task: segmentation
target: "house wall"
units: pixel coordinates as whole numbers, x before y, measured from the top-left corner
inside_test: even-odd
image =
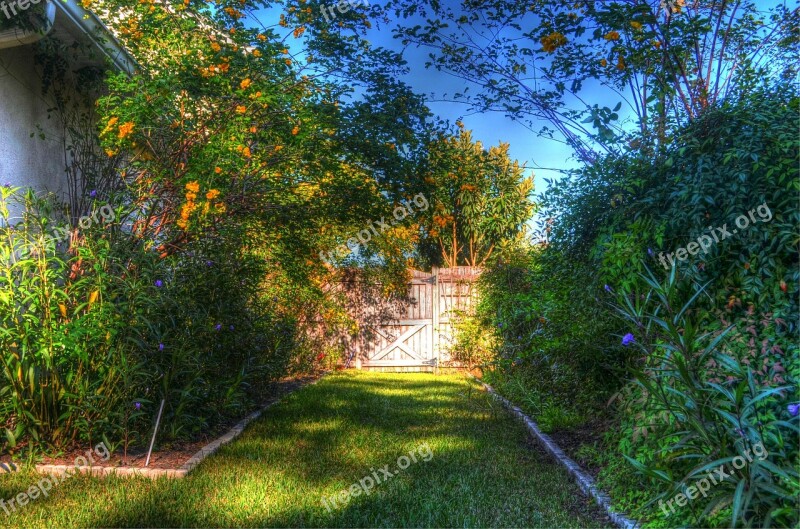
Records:
[[[43,96],[40,69],[35,67],[34,54],[31,44],[12,48],[0,49],[0,185],[9,183],[13,186],[27,187],[54,192],[66,198],[67,184],[65,153],[65,131],[56,114],[49,113],[47,109],[54,106],[53,101]],[[40,138],[40,132],[44,133],[44,139]]]

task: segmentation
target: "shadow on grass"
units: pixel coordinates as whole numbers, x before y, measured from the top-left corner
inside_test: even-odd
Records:
[[[13,522],[26,526],[189,527],[593,527],[605,524],[605,518],[579,492],[563,470],[542,456],[537,446],[531,445],[524,429],[496,406],[484,393],[468,389],[473,383],[457,376],[367,374],[346,372],[335,374],[290,396],[249,427],[241,437],[204,462],[187,479],[175,481],[76,478],[52,497],[24,508],[31,509]],[[370,490],[329,511],[322,502],[385,467],[393,474]],[[415,451],[417,462],[400,472],[397,459]],[[422,444],[431,449],[433,457],[424,462]],[[10,498],[17,486],[1,488]]]

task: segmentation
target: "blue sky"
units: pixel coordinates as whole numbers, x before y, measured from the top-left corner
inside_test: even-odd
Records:
[[[525,165],[534,176],[535,192],[540,193],[546,189],[545,178],[556,179],[563,177],[561,173],[547,168],[564,169],[578,168],[579,163],[574,157],[571,149],[559,141],[538,136],[535,131],[548,123],[534,123],[534,131],[499,112],[472,113],[466,104],[441,101],[443,94],[462,92],[467,85],[464,81],[447,73],[425,67],[430,50],[413,46],[403,47],[401,42],[393,37],[392,31],[397,24],[409,25],[423,22],[423,20],[392,20],[387,24],[381,24],[368,32],[368,39],[374,47],[382,47],[403,53],[410,72],[400,78],[417,93],[426,96],[430,108],[437,115],[452,122],[461,119],[468,129],[472,130],[474,138],[483,142],[486,147],[503,142],[510,143],[510,155]],[[619,95],[597,84],[591,87],[587,85],[584,89],[591,91],[590,102],[613,108],[621,99]],[[624,104],[620,113],[622,125],[625,129],[631,125],[632,112]],[[786,2],[786,0],[758,0],[754,3],[760,8],[767,9]],[[280,5],[275,5],[270,9],[262,11],[257,16],[276,17],[281,12]],[[441,4],[457,10],[462,0],[440,0]],[[374,5],[385,0],[366,0]],[[338,0],[330,0],[328,6],[334,6]]]
[[[424,95],[429,99],[428,105],[435,114],[452,122],[460,118],[467,128],[473,131],[473,137],[483,142],[486,147],[503,142],[510,143],[510,154],[533,173],[536,194],[543,191],[546,185],[543,178],[559,178],[562,174],[538,167],[564,169],[577,167],[578,163],[572,157],[572,150],[562,143],[554,140],[539,137],[535,132],[499,112],[471,113],[465,104],[439,101],[445,93],[450,94],[463,91],[466,85],[464,81],[434,68],[425,68],[425,63],[428,59],[429,50],[410,46],[404,49],[399,41],[392,37],[391,27],[383,26],[381,30],[370,31],[370,40],[373,45],[404,52],[410,73],[400,78],[418,93]],[[458,4],[457,0],[445,0],[444,4]]]
[[[434,114],[453,123],[460,118],[467,128],[473,131],[473,138],[482,142],[486,148],[502,142],[509,143],[510,154],[528,169],[528,175],[533,175],[536,194],[546,188],[544,178],[561,178],[561,173],[541,168],[569,169],[579,165],[572,157],[572,150],[560,142],[540,137],[533,131],[498,112],[472,113],[466,104],[440,101],[443,95],[462,91],[467,86],[463,80],[455,78],[448,73],[426,68],[425,64],[428,59],[429,50],[412,46],[403,47],[401,42],[393,37],[393,23],[368,30],[368,40],[375,47],[383,47],[398,52],[402,51],[410,72],[400,78],[417,93],[425,96],[429,107]],[[279,4],[260,11],[255,15],[262,20],[276,19],[283,10]],[[459,6],[459,0],[443,0],[444,5]],[[409,24],[410,20],[398,20],[399,24]],[[328,5],[333,6],[337,2],[332,0]],[[544,121],[536,126],[543,126]],[[381,0],[370,0],[377,3]],[[287,44],[291,47],[291,39]]]

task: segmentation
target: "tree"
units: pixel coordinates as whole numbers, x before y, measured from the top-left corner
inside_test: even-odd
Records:
[[[490,3],[465,2],[459,12],[438,1],[423,2],[396,0],[388,5],[399,17],[425,17],[427,22],[399,28],[396,35],[406,44],[415,43],[433,50],[428,65],[452,74],[477,88],[476,94],[467,89],[452,97],[480,111],[496,110],[535,126],[542,121],[548,123],[539,133],[568,143],[583,161],[595,162],[599,155],[619,151],[619,138],[626,132],[619,115],[632,115],[640,136],[632,145],[647,152],[669,140],[669,132],[735,93],[750,91],[768,77],[793,78],[797,70],[792,46],[797,44],[798,12],[778,3],[768,12],[761,2],[731,0],[629,0],[614,2],[537,0],[533,2],[502,0]],[[600,88],[601,92],[620,101],[616,107],[593,104],[585,98]]]
[[[420,252],[425,262],[433,264],[443,264],[449,267],[463,265],[480,267],[484,265],[525,234],[526,224],[532,214],[533,206],[530,196],[533,189],[532,179],[524,176],[524,168],[508,156],[508,144],[501,144],[486,151],[480,142],[474,142],[471,134],[459,121],[457,134],[452,136],[442,135],[429,146],[425,181],[429,188],[431,208],[427,210],[424,221]]]

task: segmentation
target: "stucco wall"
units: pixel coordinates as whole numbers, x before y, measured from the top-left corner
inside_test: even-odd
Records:
[[[56,114],[48,114],[47,109],[54,105],[42,95],[42,82],[39,69],[35,66],[33,48],[29,45],[0,50],[0,185],[7,183],[17,186],[27,186],[50,191],[66,197],[67,177],[65,171],[65,160],[64,131]],[[40,139],[40,130],[44,135],[44,139]]]

